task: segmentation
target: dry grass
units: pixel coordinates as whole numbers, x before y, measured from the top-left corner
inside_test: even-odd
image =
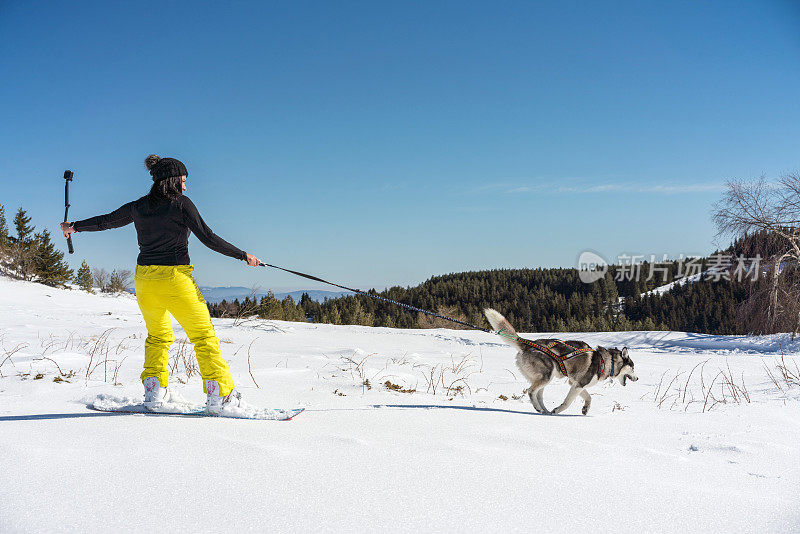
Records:
[[[248,371],[250,375],[252,380],[258,389],[260,389],[260,387],[256,381],[253,375],[251,368],[251,350],[253,343],[259,338],[254,338],[250,343],[248,347],[247,355]]]
[[[170,349],[171,355],[170,362],[170,375],[177,379],[180,383],[184,384],[195,375],[199,375],[199,370],[194,351],[194,346],[185,338],[181,338],[176,341]],[[185,376],[185,380],[179,376],[178,371],[182,370]]]
[[[57,382],[67,382],[78,373],[74,370],[64,371],[56,360],[46,355],[51,353],[66,352],[76,352],[86,354],[88,362],[83,376],[88,383],[102,366],[103,372],[103,382],[111,382],[115,385],[120,385],[117,379],[120,367],[127,357],[120,359],[109,358],[111,352],[118,356],[131,349],[125,341],[137,338],[136,334],[130,335],[113,345],[111,339],[114,329],[104,330],[101,334],[85,338],[76,336],[75,332],[70,332],[66,338],[58,338],[50,334],[46,337],[39,337],[39,343],[41,350],[38,358],[33,358],[33,361],[49,361],[56,367],[58,375],[53,380]],[[8,361],[13,365],[12,356],[18,351],[28,347],[27,343],[21,343],[10,350],[2,349],[0,368]]]
[[[481,372],[482,366],[469,353],[458,360],[451,355],[451,364],[419,364],[414,367],[421,373],[426,386],[426,392],[435,395],[439,392],[443,392],[446,396],[453,397],[457,395],[464,395],[466,390],[471,395],[473,391],[467,379],[474,374]]]
[[[384,381],[384,385],[388,390],[403,393],[415,393],[417,388],[406,388],[400,385],[393,383],[389,380]]]
[[[787,363],[785,355],[782,353],[779,362],[776,363],[774,369],[770,369],[766,363],[762,362],[765,370],[768,376],[777,389],[784,395],[789,389],[800,386],[800,367],[794,359],[791,363]]]
[[[2,367],[6,362],[10,362],[13,367],[14,365],[12,357],[15,353],[28,347],[28,343],[20,343],[16,345],[16,346],[9,350],[3,349],[3,358],[0,362],[0,377],[3,377],[2,370],[1,372]]]
[[[67,373],[63,372],[61,368],[58,363],[54,360],[48,357],[43,356],[33,361],[39,361],[46,360],[52,362],[56,367],[58,371],[58,375],[54,378],[53,382],[69,382],[69,378],[75,377],[75,371],[71,370]]]
[[[122,385],[118,380],[118,376],[119,370],[122,364],[126,360],[128,356],[124,356],[121,360],[115,360],[114,363],[115,363],[113,372],[112,377],[112,382],[114,386]]]
[[[104,370],[104,383],[108,379],[108,355],[111,349],[109,342],[110,335],[113,329],[108,329],[98,336],[90,338],[85,344],[83,348],[87,353],[89,358],[85,378],[88,383],[95,371],[103,364]],[[95,363],[95,359],[99,360]]]
[[[420,382],[424,383],[426,393],[435,395],[443,394],[449,397],[462,396],[476,392],[469,381],[469,377],[476,373],[482,372],[482,360],[469,354],[457,357],[451,354],[449,363],[429,364],[414,364],[407,354],[393,358],[388,358],[382,367],[376,371],[367,366],[376,353],[363,355],[356,352],[349,356],[341,356],[338,361],[326,364],[336,366],[331,376],[336,379],[338,372],[344,373],[361,389],[362,395],[373,389],[373,384],[382,384],[386,390],[408,394],[420,392]],[[422,378],[415,383],[407,381],[409,374]],[[342,392],[336,390],[337,395]]]
[[[377,354],[373,353],[364,355],[356,353],[350,356],[343,356],[327,365],[334,365],[336,369],[332,375],[334,379],[339,372],[345,373],[356,385],[360,386],[363,394],[373,389],[373,384],[382,384],[386,390],[409,394],[418,392],[420,381],[408,383],[408,374],[417,374],[425,384],[426,393],[435,394],[444,394],[451,397],[458,395],[473,394],[473,389],[468,381],[469,376],[481,370],[482,364],[470,355],[457,358],[452,355],[450,363],[432,365],[428,364],[413,364],[407,354],[394,358],[388,358],[382,367],[377,370],[369,368],[369,361]],[[407,366],[407,370],[397,369]],[[342,393],[337,390],[336,394]]]
[[[116,345],[112,345],[111,339],[111,335],[114,329],[110,329],[103,332],[100,336],[92,337],[87,340],[76,340],[74,336],[70,336],[65,344],[73,348],[77,344],[79,349],[86,353],[89,357],[89,361],[86,372],[86,380],[92,379],[93,375],[102,365],[103,369],[103,382],[109,382],[109,379],[113,385],[121,385],[118,381],[118,376],[119,370],[122,364],[127,358],[125,355],[122,359],[113,358],[109,358],[109,354],[113,351],[116,357],[129,350],[127,340],[136,338],[135,334],[126,337],[118,341]]]
[[[365,355],[364,357],[359,359],[354,352],[352,357],[343,356],[341,359],[341,371],[348,373],[353,381],[361,385],[362,391],[362,395],[372,388],[371,385],[370,378],[366,376],[366,369],[365,364],[370,357],[375,355],[374,353]],[[380,373],[380,371],[372,377],[373,381],[376,375]]]
[[[718,405],[723,405],[731,403],[740,404],[748,404],[752,401],[744,377],[744,372],[738,378],[732,371],[728,362],[711,377],[706,375],[705,368],[710,359],[696,365],[688,372],[678,371],[665,383],[665,379],[671,371],[664,371],[652,395],[652,399],[659,409],[666,407],[671,410],[680,409],[687,412],[692,405],[697,405],[702,413],[709,411]]]

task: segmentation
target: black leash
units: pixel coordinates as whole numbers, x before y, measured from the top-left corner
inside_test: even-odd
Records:
[[[475,329],[489,333],[497,333],[492,330],[455,319],[432,312],[370,293],[331,282],[325,280],[318,277],[299,272],[274,265],[268,264],[261,262],[259,266],[270,267],[284,271],[307,279],[323,283],[385,302],[397,305],[409,310],[419,312],[425,314]]]
[[[499,335],[529,345],[550,356],[555,362],[564,376],[569,376],[564,361],[579,354],[592,351],[592,348],[576,348],[563,341],[558,340],[550,346],[543,346],[529,340],[522,338],[515,334],[511,335],[503,330],[495,331],[445,316],[406,304],[363,291],[338,284],[307,274],[262,262],[258,265],[265,267],[272,267],[301,277],[333,286],[385,302],[397,305],[409,310],[415,311],[485,332]],[[551,347],[556,343],[563,344],[575,350],[562,356],[554,352]],[[614,371],[614,361],[612,356],[611,363],[611,378]]]

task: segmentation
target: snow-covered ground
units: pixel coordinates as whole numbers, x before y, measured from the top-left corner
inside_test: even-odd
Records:
[[[247,401],[264,406],[308,408],[292,422],[111,414],[89,411],[85,404],[99,393],[138,396],[145,329],[133,296],[106,297],[0,278],[0,532],[78,531],[83,532],[199,531],[318,532],[406,531],[435,532],[796,532],[800,531],[800,387],[782,378],[778,368],[782,360],[795,373],[800,343],[786,336],[732,337],[666,332],[594,333],[570,336],[596,344],[630,347],[640,381],[624,386],[607,383],[594,388],[590,415],[580,416],[580,399],[562,416],[536,415],[522,392],[526,386],[514,364],[514,351],[494,335],[473,331],[366,328],[280,322],[215,320],[225,356]],[[191,372],[190,346],[176,342],[173,384],[188,400],[203,401],[199,375]],[[544,398],[551,408],[564,397],[566,385],[549,386]],[[412,392],[389,391],[388,383]]]

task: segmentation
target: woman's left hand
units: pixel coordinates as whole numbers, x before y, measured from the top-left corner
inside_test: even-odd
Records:
[[[62,233],[65,238],[69,238],[71,233],[75,233],[76,231],[72,226],[73,223],[69,222],[63,222],[60,226]]]

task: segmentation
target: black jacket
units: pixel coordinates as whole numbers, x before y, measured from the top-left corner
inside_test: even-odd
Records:
[[[246,253],[219,237],[206,225],[192,201],[184,194],[174,200],[162,200],[152,207],[148,195],[129,203],[110,213],[75,222],[73,226],[77,232],[98,231],[121,227],[133,222],[136,228],[140,252],[137,261],[138,265],[190,265],[188,250],[188,237],[191,230],[208,248],[225,255],[242,260],[246,260]]]

